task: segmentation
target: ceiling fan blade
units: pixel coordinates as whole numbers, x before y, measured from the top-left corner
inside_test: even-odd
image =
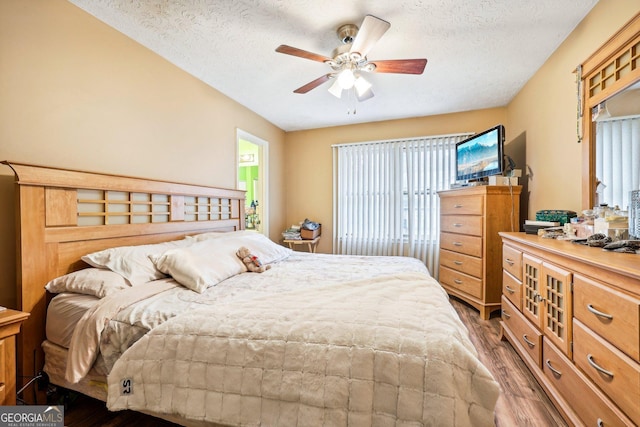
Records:
[[[300,49],[286,45],[280,45],[276,50],[276,52],[286,54],[303,58],[320,62],[330,61],[332,59],[325,56],[317,54]]]
[[[369,61],[377,66],[373,72],[380,73],[388,73],[411,74],[422,74],[427,64],[427,59],[408,59],[404,60],[387,60]]]
[[[371,15],[366,15],[362,24],[352,44],[350,51],[360,53],[363,57],[366,56],[371,49],[375,44],[390,27],[390,23],[381,19]]]
[[[296,93],[304,94],[317,87],[329,80],[333,75],[334,74],[331,73],[324,75],[308,83],[293,91]]]

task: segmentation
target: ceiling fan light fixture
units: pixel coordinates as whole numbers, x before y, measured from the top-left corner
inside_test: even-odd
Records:
[[[370,89],[369,89],[362,93],[360,93],[356,91],[356,99],[360,102],[366,101],[367,100],[373,97],[374,95],[373,91]]]
[[[351,68],[347,68],[340,72],[337,78],[337,81],[343,89],[347,90],[353,88],[356,78]]]
[[[338,79],[336,78],[334,82],[330,87],[328,90],[331,94],[338,98],[341,98],[343,89],[342,88]]]
[[[354,84],[354,86],[356,91],[359,96],[363,96],[368,90],[369,92],[372,86],[371,83],[361,76],[359,76],[355,79]]]

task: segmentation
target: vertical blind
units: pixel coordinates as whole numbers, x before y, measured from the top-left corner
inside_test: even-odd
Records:
[[[605,186],[603,190],[599,192],[599,203],[605,203],[613,207],[617,205],[622,209],[627,209],[629,205],[629,191],[640,189],[640,116],[611,119],[596,122],[596,176]]]
[[[333,146],[334,172],[334,230],[333,241],[334,253],[357,255],[389,255],[414,257],[423,261],[432,274],[437,277],[439,242],[439,202],[437,191],[448,189],[455,180],[455,144],[471,134],[457,134],[422,138],[337,145]]]

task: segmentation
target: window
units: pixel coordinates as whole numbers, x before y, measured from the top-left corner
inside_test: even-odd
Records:
[[[402,140],[382,141],[334,146],[334,252],[341,254],[376,255],[402,255],[414,257],[423,261],[434,275],[438,260],[439,212],[439,201],[437,191],[448,189],[455,178],[455,144],[471,134],[450,135]]]

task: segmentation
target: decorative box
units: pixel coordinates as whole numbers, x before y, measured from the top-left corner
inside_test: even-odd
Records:
[[[320,236],[321,232],[321,226],[318,227],[318,228],[314,230],[310,230],[302,228],[300,231],[301,238],[305,240],[310,240],[314,239],[319,236]]]
[[[536,213],[536,221],[555,221],[560,222],[560,225],[564,225],[565,223],[570,222],[570,219],[577,216],[577,212],[566,210],[541,210]]]

